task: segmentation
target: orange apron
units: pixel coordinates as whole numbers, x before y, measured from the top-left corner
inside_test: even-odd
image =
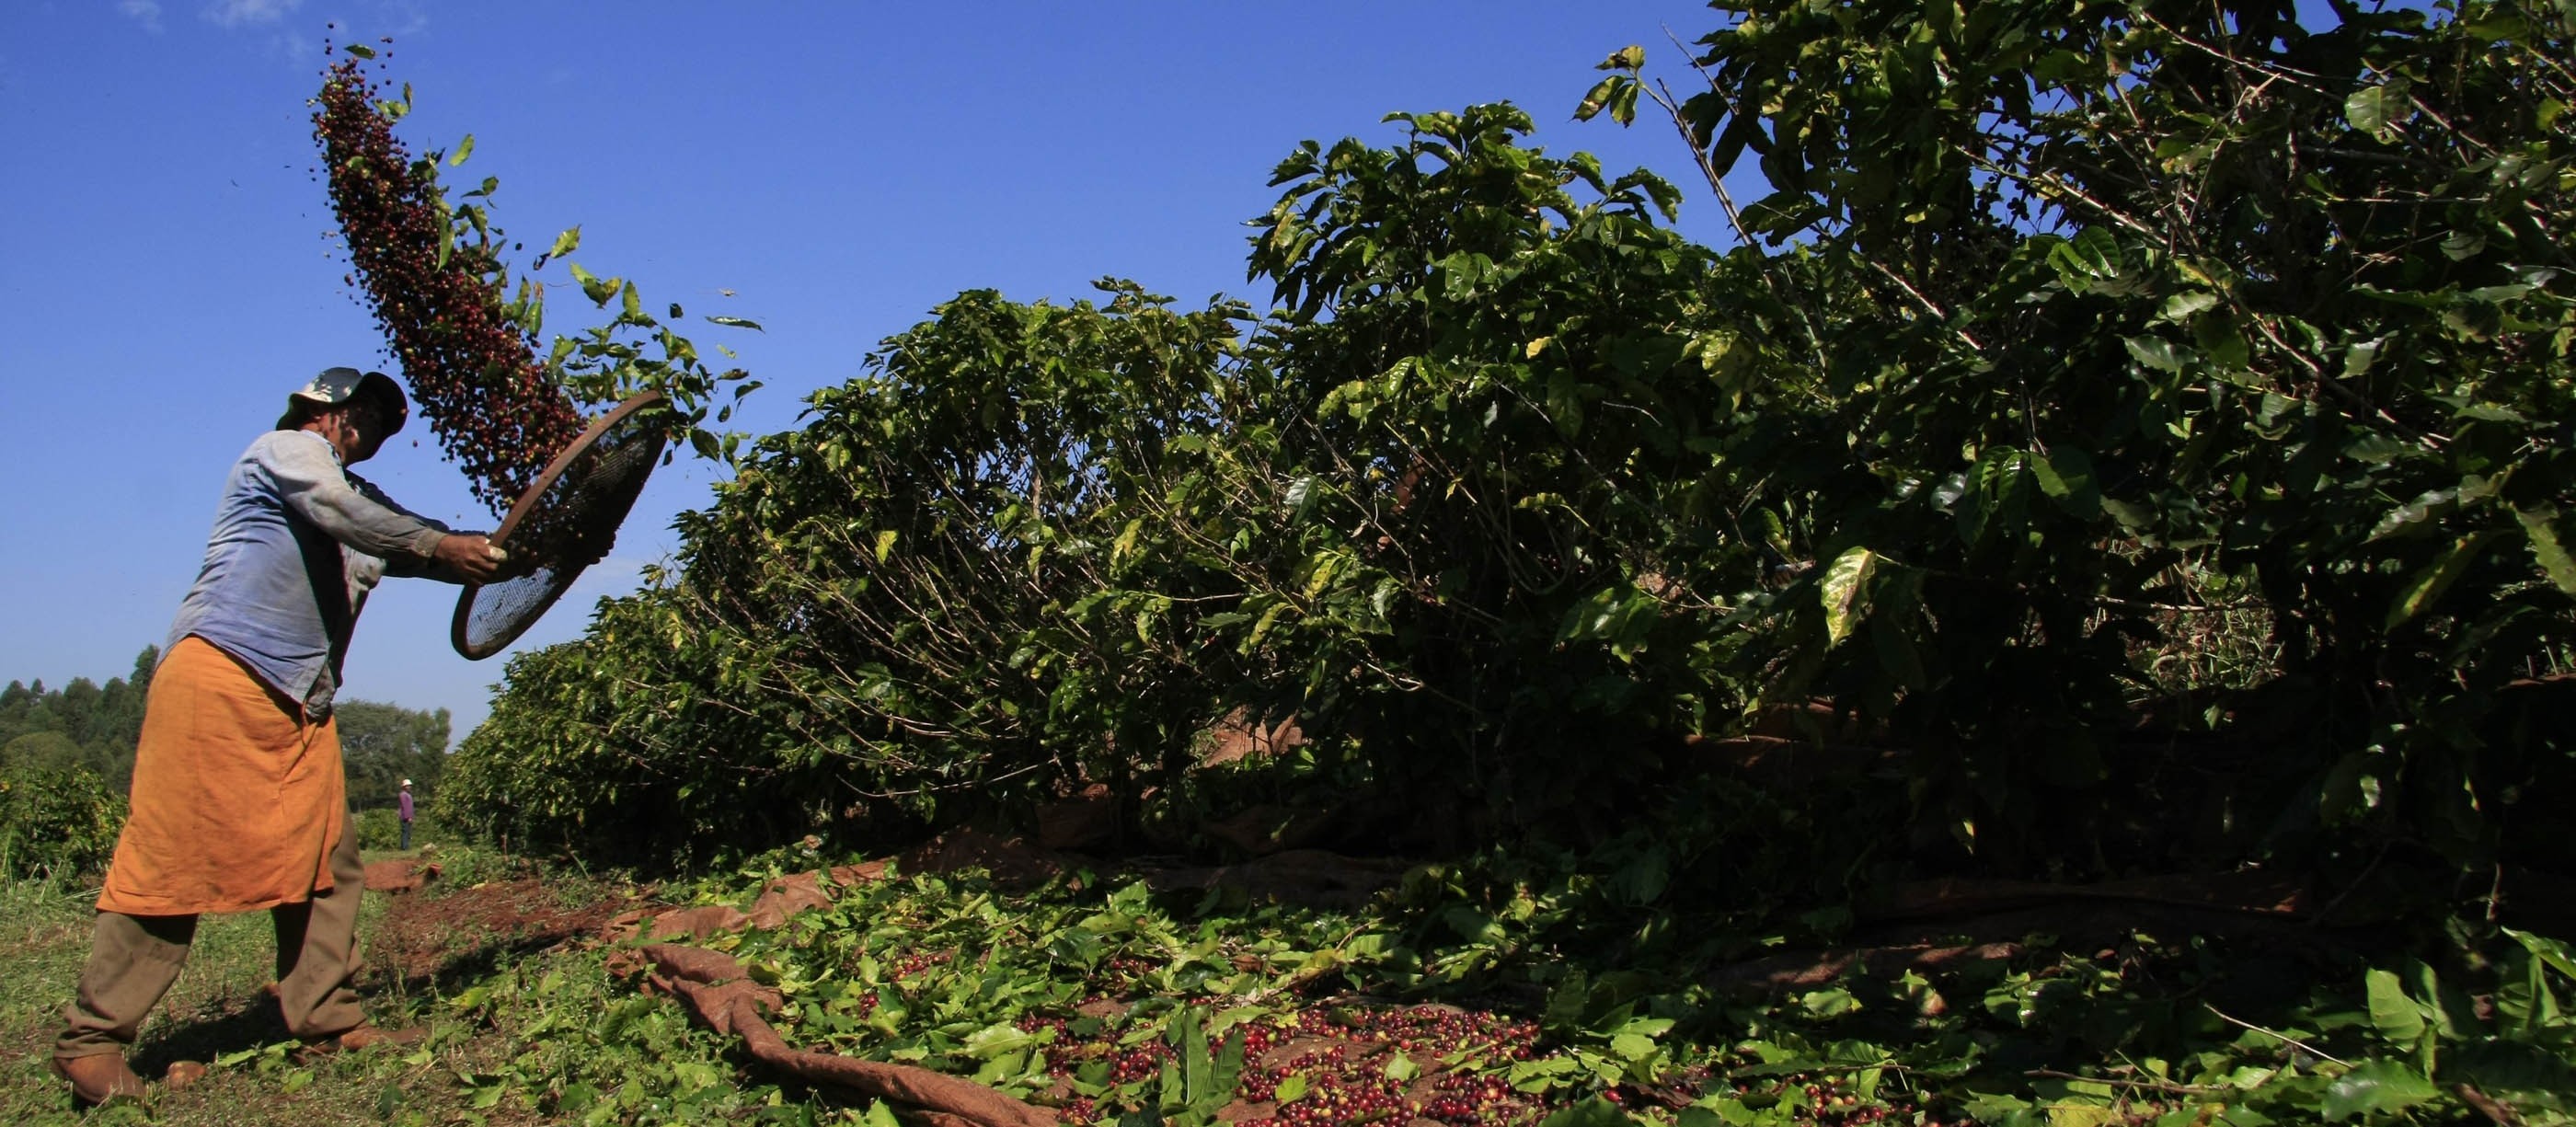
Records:
[[[345,779],[335,721],[307,725],[298,710],[224,651],[194,635],[183,638],[153,673],[134,769],[130,807],[97,908],[143,916],[241,912],[306,900],[333,887],[328,858],[347,826]]]

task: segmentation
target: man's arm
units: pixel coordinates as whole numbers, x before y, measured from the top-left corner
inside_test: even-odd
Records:
[[[342,469],[327,443],[289,439],[269,444],[263,460],[287,506],[336,541],[352,549],[386,559],[388,574],[429,575],[456,583],[489,579],[498,565],[487,539],[478,534],[458,534],[398,507],[369,485],[363,491]]]
[[[441,545],[452,544],[454,559],[444,558],[434,552],[427,558],[404,555],[386,556],[385,576],[399,578],[426,578],[454,584],[490,581],[494,576],[491,568],[466,569],[462,564],[490,556],[499,549],[490,547],[487,533],[455,530],[441,522],[412,512],[393,500],[380,489],[359,475],[343,471],[346,481],[366,500],[447,534]]]

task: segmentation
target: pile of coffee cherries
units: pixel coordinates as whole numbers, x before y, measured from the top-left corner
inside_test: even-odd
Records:
[[[1800,1122],[1868,1127],[1883,1123],[1916,1127],[1967,1127],[1975,1121],[1962,1111],[1954,1121],[1916,1092],[1881,1089],[1864,1094],[1852,1072],[1804,1073],[1781,1076],[1761,1074],[1714,1080],[1709,1086],[1728,1091],[1748,1107],[1767,1110],[1789,1105]],[[1747,1053],[1740,1062],[1749,1066],[1759,1064],[1757,1058]]]
[[[1318,1047],[1244,1071],[1242,1094],[1248,1100],[1270,1101],[1289,1077],[1304,1077],[1306,1088],[1296,1099],[1276,1104],[1268,1116],[1245,1119],[1242,1123],[1304,1127],[1425,1120],[1458,1125],[1534,1124],[1551,1109],[1511,1087],[1496,1069],[1533,1056],[1540,1036],[1534,1023],[1434,1004],[1399,1008],[1317,1004],[1296,1011],[1286,1032],[1286,1044],[1309,1043]],[[1410,1059],[1419,1071],[1407,1079],[1397,1079],[1388,1068],[1398,1055]],[[1447,1069],[1447,1061],[1483,1066]]]
[[[1554,1109],[1508,1085],[1497,1069],[1529,1058],[1537,1050],[1538,1030],[1531,1023],[1441,1006],[1391,1007],[1316,1003],[1235,1026],[1214,1040],[1243,1039],[1243,1063],[1237,1082],[1234,1123],[1267,1127],[1312,1127],[1432,1121],[1455,1126],[1534,1124]],[[1075,1095],[1065,1085],[1041,1102],[1053,1104],[1063,1121],[1074,1126],[1111,1123],[1153,1100],[1153,1081],[1177,1054],[1158,1037],[1127,1045],[1113,1023],[1031,1015],[1016,1023],[1025,1032],[1053,1031],[1045,1048],[1047,1072],[1066,1081],[1080,1074],[1113,1090],[1098,1097]],[[1403,1076],[1390,1068],[1399,1055],[1415,1065]],[[1092,1007],[1115,1004],[1095,997]],[[1289,1099],[1279,1097],[1294,1080]]]
[[[536,337],[508,309],[500,232],[488,227],[461,236],[436,178],[436,162],[414,159],[397,137],[379,85],[362,66],[374,53],[354,50],[327,69],[313,114],[314,134],[322,149],[329,195],[355,270],[349,280],[362,290],[410,385],[412,398],[445,452],[466,472],[476,498],[503,514],[553,458],[579,436],[585,423],[579,411],[537,358]]]

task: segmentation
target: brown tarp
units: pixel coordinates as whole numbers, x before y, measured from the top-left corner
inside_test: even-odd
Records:
[[[952,1122],[988,1127],[1053,1127],[1055,1114],[980,1084],[916,1067],[792,1049],[762,1016],[780,1005],[779,993],[750,980],[732,956],[687,946],[650,944],[635,951],[650,968],[651,984],[680,998],[698,1018],[719,1032],[741,1037],[751,1056],[772,1068],[810,1084],[838,1086],[869,1096],[899,1102]]]

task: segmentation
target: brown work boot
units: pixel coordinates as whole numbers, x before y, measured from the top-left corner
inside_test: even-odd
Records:
[[[341,1051],[357,1052],[374,1046],[401,1046],[413,1044],[422,1039],[424,1031],[418,1027],[390,1030],[363,1021],[357,1026],[340,1033],[304,1039],[302,1055],[308,1057],[326,1055]]]
[[[146,1092],[145,1082],[132,1070],[120,1053],[105,1053],[70,1058],[54,1057],[50,1063],[54,1074],[70,1083],[76,1104],[83,1107],[97,1106],[119,1098],[141,1098]]]

